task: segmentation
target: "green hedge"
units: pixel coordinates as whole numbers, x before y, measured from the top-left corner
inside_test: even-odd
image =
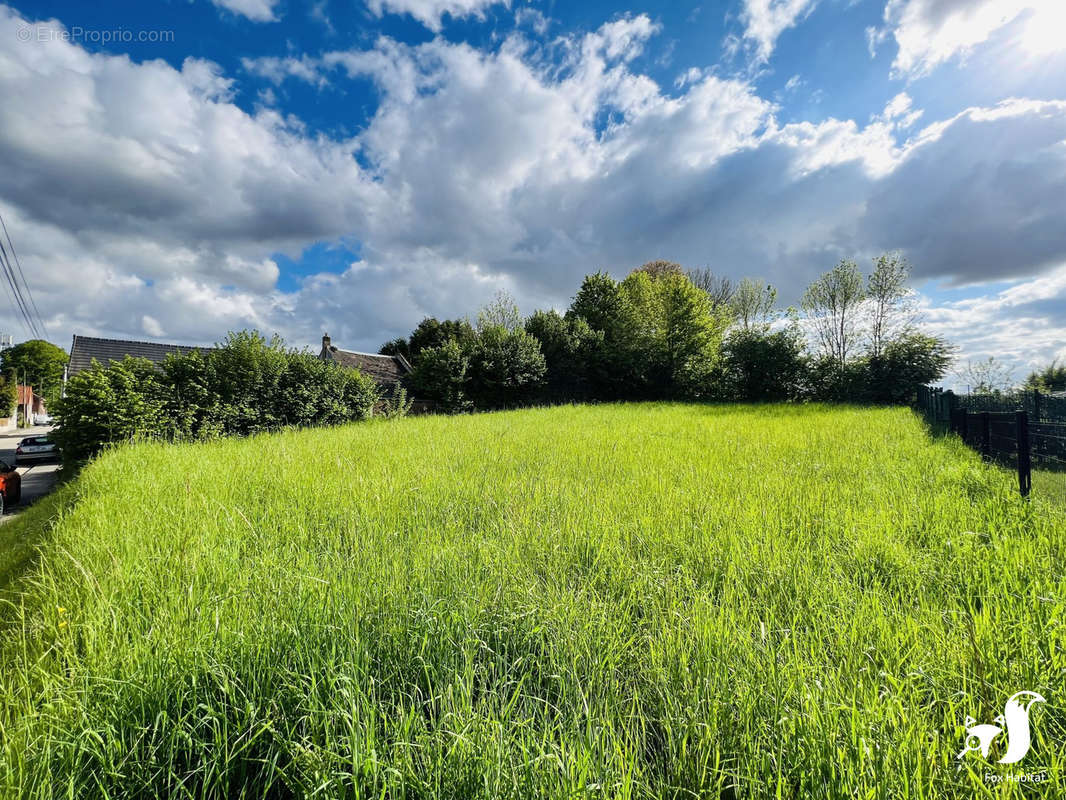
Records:
[[[170,354],[160,369],[147,360],[128,357],[105,367],[94,361],[92,367],[68,380],[65,394],[53,411],[59,425],[53,436],[67,461],[85,461],[109,444],[146,438],[193,440],[229,435],[248,435],[289,426],[329,425],[369,418],[381,395],[375,382],[360,372],[318,359],[314,354],[286,349],[278,336],[269,341],[256,332],[231,333],[220,347],[184,355]]]

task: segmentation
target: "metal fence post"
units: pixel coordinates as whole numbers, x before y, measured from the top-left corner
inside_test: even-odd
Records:
[[[1020,411],[1016,413],[1017,463],[1020,495],[1024,498],[1028,498],[1031,488],[1031,459],[1027,412]]]
[[[990,416],[989,412],[980,412],[980,419],[981,443],[981,454],[985,460],[991,460],[990,420]]]

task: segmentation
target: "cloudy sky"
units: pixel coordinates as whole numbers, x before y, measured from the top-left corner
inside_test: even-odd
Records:
[[[929,324],[962,346],[962,360],[994,354],[1024,370],[1066,353],[1066,5],[1062,0],[736,0],[698,3],[523,0],[186,0],[98,2],[40,0],[0,7],[0,207],[50,339],[67,347],[72,333],[207,344],[240,327],[280,332],[291,344],[316,346],[324,329],[344,348],[372,350],[424,318],[471,314],[500,288],[512,292],[524,310],[566,306],[585,273],[604,268],[619,276],[652,257],[773,281],[786,304],[796,302],[805,283],[846,256],[866,266],[880,250],[901,249],[910,260]],[[19,340],[28,336],[8,302],[2,302],[0,326]]]

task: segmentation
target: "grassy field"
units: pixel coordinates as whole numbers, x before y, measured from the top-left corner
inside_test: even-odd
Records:
[[[816,407],[711,407],[655,404],[545,409],[454,418],[426,417],[191,446],[141,445],[106,454],[61,492],[0,531],[0,796],[147,797],[575,798],[1060,796],[1066,789],[1064,686],[1066,523],[1047,506],[1017,499],[1011,473],[990,468],[958,442],[931,439],[910,411]],[[971,755],[960,761],[966,715],[991,723],[1010,693],[1036,689],[1049,701],[1033,710],[1034,747],[1025,761],[1007,768]],[[1048,780],[1036,787],[988,783],[985,776],[1044,771]]]

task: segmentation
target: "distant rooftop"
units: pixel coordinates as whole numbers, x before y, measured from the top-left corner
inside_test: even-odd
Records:
[[[323,336],[323,345],[319,357],[325,360],[333,361],[343,366],[357,369],[380,385],[397,384],[402,382],[411,369],[407,361],[400,356],[384,355],[342,350],[332,345],[328,334]]]
[[[168,354],[173,353],[184,355],[197,350],[206,350],[210,348],[153,342],[145,342],[91,337],[74,335],[68,365],[67,376],[72,377],[90,368],[94,359],[105,367],[111,362],[119,362],[128,356],[146,359],[157,365],[162,364]]]

